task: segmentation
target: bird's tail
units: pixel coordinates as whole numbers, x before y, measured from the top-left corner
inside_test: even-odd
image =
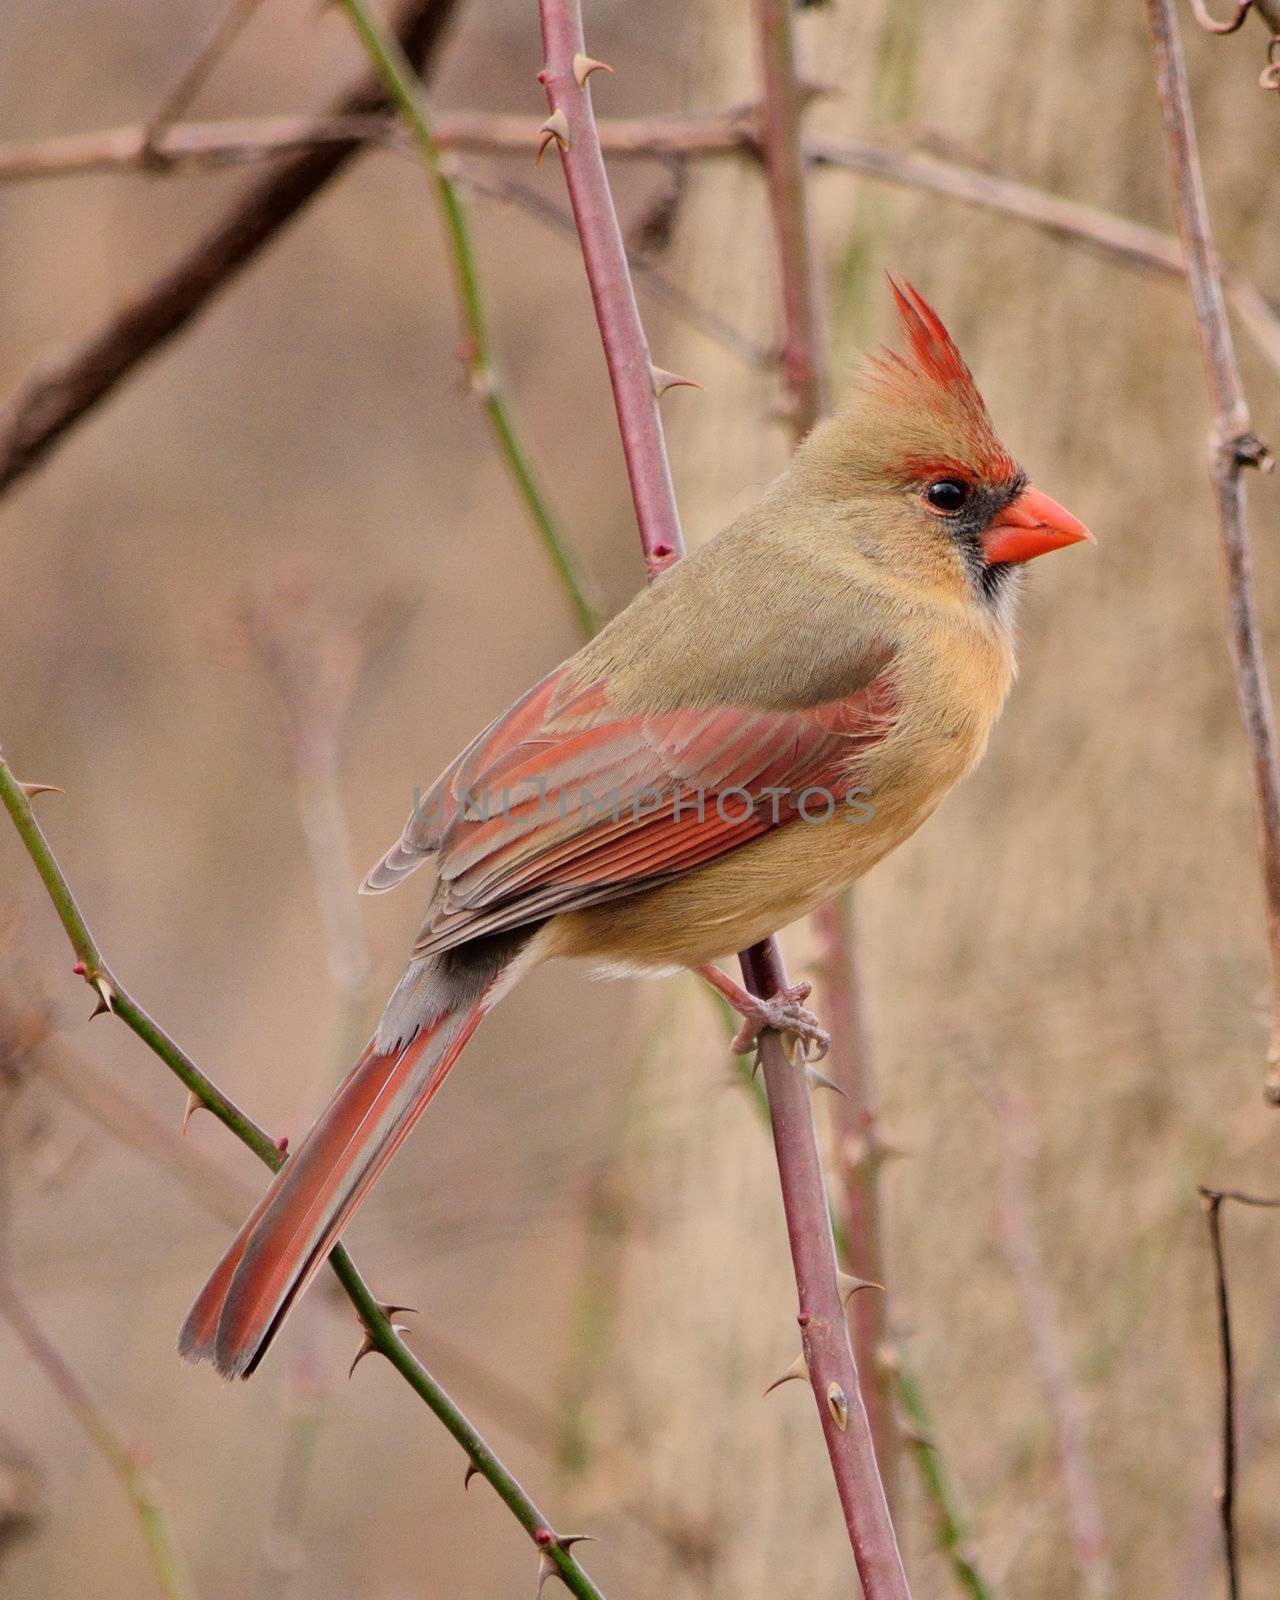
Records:
[[[376,1037],[337,1090],[296,1153],[287,1160],[199,1295],[180,1332],[179,1351],[191,1363],[209,1359],[225,1378],[251,1375],[290,1309],[316,1273],[373,1184],[436,1093],[488,1007],[491,990],[487,985],[465,1005],[445,1010],[427,1020],[409,1043],[380,1054]]]

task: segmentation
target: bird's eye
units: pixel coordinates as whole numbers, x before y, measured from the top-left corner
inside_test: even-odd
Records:
[[[970,492],[969,486],[960,480],[949,477],[932,482],[925,491],[924,497],[929,506],[935,510],[944,513],[953,513],[959,511],[967,502]]]

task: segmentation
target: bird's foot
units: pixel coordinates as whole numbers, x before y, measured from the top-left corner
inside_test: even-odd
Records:
[[[788,1049],[788,1056],[800,1052],[805,1059],[822,1060],[828,1052],[831,1038],[815,1014],[803,1006],[813,987],[807,982],[800,982],[768,998],[757,996],[735,983],[716,967],[709,966],[697,969],[728,1002],[743,1020],[730,1045],[735,1054],[748,1054],[756,1047],[761,1033],[767,1030],[779,1031]]]

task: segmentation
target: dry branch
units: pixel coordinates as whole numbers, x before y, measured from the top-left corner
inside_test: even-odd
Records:
[[[1235,1514],[1237,1450],[1234,1356],[1227,1268],[1221,1210],[1224,1201],[1232,1201],[1246,1206],[1270,1209],[1280,1208],[1280,1199],[1259,1196],[1236,1190],[1223,1190],[1201,1185],[1199,1192],[1205,1212],[1213,1257],[1222,1383],[1222,1476],[1217,1498],[1222,1531],[1224,1556],[1229,1600],[1237,1600],[1240,1592],[1238,1544]]]
[[[211,301],[362,147],[355,141],[307,150],[253,185],[179,263],[119,309],[87,341],[43,361],[0,412],[0,493],[37,465],[61,437],[127,375],[187,325]],[[408,0],[396,29],[402,47],[413,62],[423,67],[433,60],[454,8],[455,0]],[[380,79],[372,74],[339,99],[334,109],[338,116],[364,115],[385,110],[387,103]]]
[[[139,126],[23,144],[0,144],[0,182],[129,168],[148,173],[294,156],[291,168],[255,188],[221,227],[141,297],[111,317],[97,334],[36,372],[0,412],[0,495],[42,460],[62,436],[158,345],[184,328],[222,284],[333,175],[362,143],[406,144],[398,120],[383,113],[360,111],[324,117],[285,117],[175,126],[148,143],[148,128]],[[1096,248],[1113,260],[1138,269],[1181,277],[1186,272],[1177,239],[1124,217],[1011,180],[931,157],[858,141],[809,138],[805,145],[806,160],[1010,216],[1065,240]],[[751,113],[734,110],[700,116],[603,121],[598,125],[603,148],[619,158],[759,156]],[[434,132],[440,149],[527,155],[537,131],[526,117],[458,112],[440,118]],[[1266,359],[1280,372],[1280,319],[1257,287],[1236,272],[1227,273],[1227,297]],[[446,10],[451,0],[418,1],[423,11]]]
[[[1182,49],[1172,0],[1146,0],[1173,195],[1214,419],[1208,460],[1217,503],[1230,647],[1241,714],[1251,751],[1258,844],[1267,921],[1271,970],[1271,1020],[1266,1091],[1271,1102],[1280,1105],[1280,774],[1271,701],[1258,622],[1247,519],[1244,469],[1271,465],[1270,451],[1252,429],[1225,308],[1222,283],[1213,245]]]
[[[760,1046],[798,1294],[804,1355],[858,1568],[868,1600],[908,1600],[908,1589],[875,1460],[838,1286],[836,1258],[807,1079],[787,1057],[779,1034],[765,1032]],[[586,53],[578,0],[539,0],[545,61],[541,76],[551,113],[542,127],[558,146],[579,231],[587,275],[610,376],[647,570],[651,577],[682,555],[683,545],[647,343],[639,316],[593,117],[589,78],[598,65]],[[758,995],[776,995],[788,986],[777,943],[772,940],[741,954],[746,985]]]

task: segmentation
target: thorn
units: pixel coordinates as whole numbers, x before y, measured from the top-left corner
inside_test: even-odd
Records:
[[[115,998],[115,991],[107,978],[100,975],[92,980],[93,987],[98,991],[98,1001],[91,1015],[89,1020],[112,1011]]]
[[[361,1343],[349,1368],[348,1377],[349,1381],[358,1365],[370,1353],[380,1352],[370,1332],[366,1327],[364,1331]],[[403,1335],[408,1331],[405,1327],[392,1323],[392,1331],[398,1335]]]
[[[204,1108],[204,1101],[193,1091],[189,1090],[180,1126],[180,1134],[185,1136],[192,1118],[197,1111]]]
[[[588,79],[593,72],[601,69],[612,75],[614,70],[610,64],[590,57],[582,53],[576,53],[572,60],[572,67],[573,75],[580,89],[584,89]]]
[[[536,1595],[540,1596],[548,1578],[554,1576],[563,1578],[563,1574],[552,1560],[549,1552],[553,1547],[568,1552],[574,1544],[585,1541],[594,1543],[594,1536],[582,1534],[556,1535],[549,1529],[539,1528],[533,1537],[542,1550],[538,1566]]]
[[[31,783],[19,781],[17,785],[20,790],[28,800],[45,793],[65,794],[65,790],[57,786],[36,782]]]
[[[844,1098],[848,1098],[846,1091],[829,1077],[819,1071],[811,1065],[806,1064],[805,1071],[811,1089],[826,1089],[834,1092]]]
[[[671,388],[685,386],[703,390],[704,386],[695,380],[661,368],[651,363],[650,368],[651,383],[655,397],[659,399]]]
[[[792,1380],[808,1378],[808,1367],[803,1351],[794,1362],[777,1378],[764,1389],[763,1396],[767,1395],[780,1386]]]
[[[827,1392],[827,1401],[829,1410],[838,1428],[842,1433],[847,1427],[849,1411],[848,1401],[844,1391],[839,1384],[833,1381],[829,1386]]]
[[[379,1303],[379,1308],[384,1316],[394,1324],[395,1315],[404,1314],[420,1315],[419,1309],[410,1306]]]
[[[375,1352],[377,1348],[373,1341],[371,1334],[365,1329],[359,1348],[349,1367],[348,1377],[349,1381],[360,1362],[368,1355]]]
[[[863,1289],[873,1289],[885,1292],[883,1284],[839,1271],[837,1271],[837,1284],[842,1303],[847,1304],[852,1295]]]
[[[473,1462],[469,1462],[464,1475],[464,1492],[469,1488],[469,1484],[472,1478],[480,1474],[480,1468]]]
[[[553,140],[557,142],[562,152],[570,149],[570,136],[567,118],[563,108],[557,108],[538,128],[539,140],[535,158],[535,166],[539,163],[547,147]]]

